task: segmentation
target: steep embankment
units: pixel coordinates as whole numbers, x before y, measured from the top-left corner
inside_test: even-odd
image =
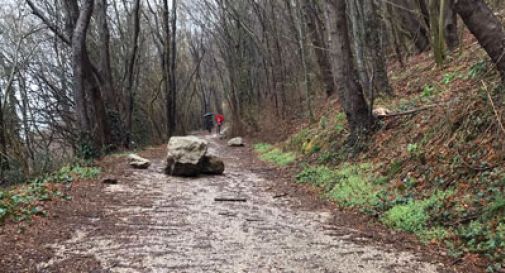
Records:
[[[432,56],[422,55],[412,57],[404,68],[397,64],[391,64],[390,77],[396,93],[396,98],[379,98],[376,102],[376,107],[386,107],[394,113],[403,113],[380,119],[378,130],[368,139],[362,141],[358,147],[349,148],[345,143],[347,133],[345,118],[336,101],[328,103],[321,109],[317,123],[300,125],[301,129],[276,147],[259,144],[256,148],[265,160],[282,165],[295,161],[299,172],[293,179],[300,183],[312,184],[322,188],[324,195],[344,208],[359,210],[391,228],[415,234],[420,241],[440,250],[441,254],[451,257],[455,263],[473,264],[492,272],[501,270],[505,251],[505,218],[502,213],[505,208],[504,188],[505,184],[504,150],[505,130],[502,122],[504,105],[503,88],[499,86],[499,78],[485,54],[471,38],[467,37],[464,47],[454,53],[445,67],[435,67]]]

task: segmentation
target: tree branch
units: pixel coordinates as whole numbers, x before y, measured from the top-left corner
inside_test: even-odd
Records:
[[[68,45],[72,45],[70,39],[61,32],[59,28],[48,19],[41,10],[36,7],[31,0],[26,0],[26,2],[30,7],[32,11],[32,14],[36,16],[45,23],[47,27],[57,36],[65,43]]]

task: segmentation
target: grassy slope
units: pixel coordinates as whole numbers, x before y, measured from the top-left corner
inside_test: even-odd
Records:
[[[352,207],[378,218],[389,227],[415,233],[425,243],[437,244],[447,249],[447,253],[457,258],[476,259],[486,258],[488,271],[500,270],[505,254],[505,198],[504,194],[505,182],[504,151],[505,131],[501,123],[505,100],[503,92],[498,86],[498,77],[485,55],[472,38],[468,37],[463,48],[452,55],[446,66],[437,68],[428,54],[412,57],[403,69],[397,64],[391,65],[390,77],[397,94],[395,98],[379,98],[376,104],[397,112],[428,106],[432,107],[414,114],[389,118],[382,121],[380,128],[369,142],[363,143],[362,152],[355,153],[347,148],[345,144],[347,133],[345,118],[335,101],[323,106],[317,123],[305,126],[286,141],[277,145],[278,149],[259,146],[257,151],[274,163],[285,158],[281,150],[285,153],[297,154],[301,172],[297,177],[297,181],[323,187],[327,196],[343,207]]]

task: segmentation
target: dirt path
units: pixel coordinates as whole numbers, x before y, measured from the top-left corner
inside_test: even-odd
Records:
[[[211,152],[225,158],[226,168],[225,176],[203,177],[192,179],[168,177],[161,173],[163,163],[159,158],[149,170],[126,173],[119,184],[106,187],[104,214],[89,215],[88,223],[76,227],[70,239],[45,246],[55,252],[51,259],[36,265],[36,272],[88,272],[75,269],[71,265],[83,259],[94,260],[98,266],[92,272],[287,272],[330,272],[334,273],[377,272],[391,273],[398,272],[438,272],[434,265],[420,261],[413,254],[380,249],[380,247],[354,243],[349,239],[355,231],[347,228],[327,225],[332,217],[328,208],[306,211],[296,208],[297,198],[278,195],[272,189],[274,182],[263,178],[259,169],[254,167],[254,161],[243,161],[241,152],[226,147],[211,138]],[[214,197],[245,197],[247,202],[215,202]]]

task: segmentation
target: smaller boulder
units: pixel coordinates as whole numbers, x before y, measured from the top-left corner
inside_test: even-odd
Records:
[[[147,159],[141,157],[135,154],[130,154],[128,157],[129,165],[134,168],[137,169],[148,169],[151,164],[151,162]]]
[[[243,138],[239,137],[235,137],[237,138],[230,139],[228,142],[228,146],[233,147],[240,147],[244,146],[244,143]]]
[[[214,175],[220,175],[224,173],[225,167],[224,163],[222,160],[215,156],[205,156],[202,160],[200,164],[201,169],[201,173],[205,174]]]

